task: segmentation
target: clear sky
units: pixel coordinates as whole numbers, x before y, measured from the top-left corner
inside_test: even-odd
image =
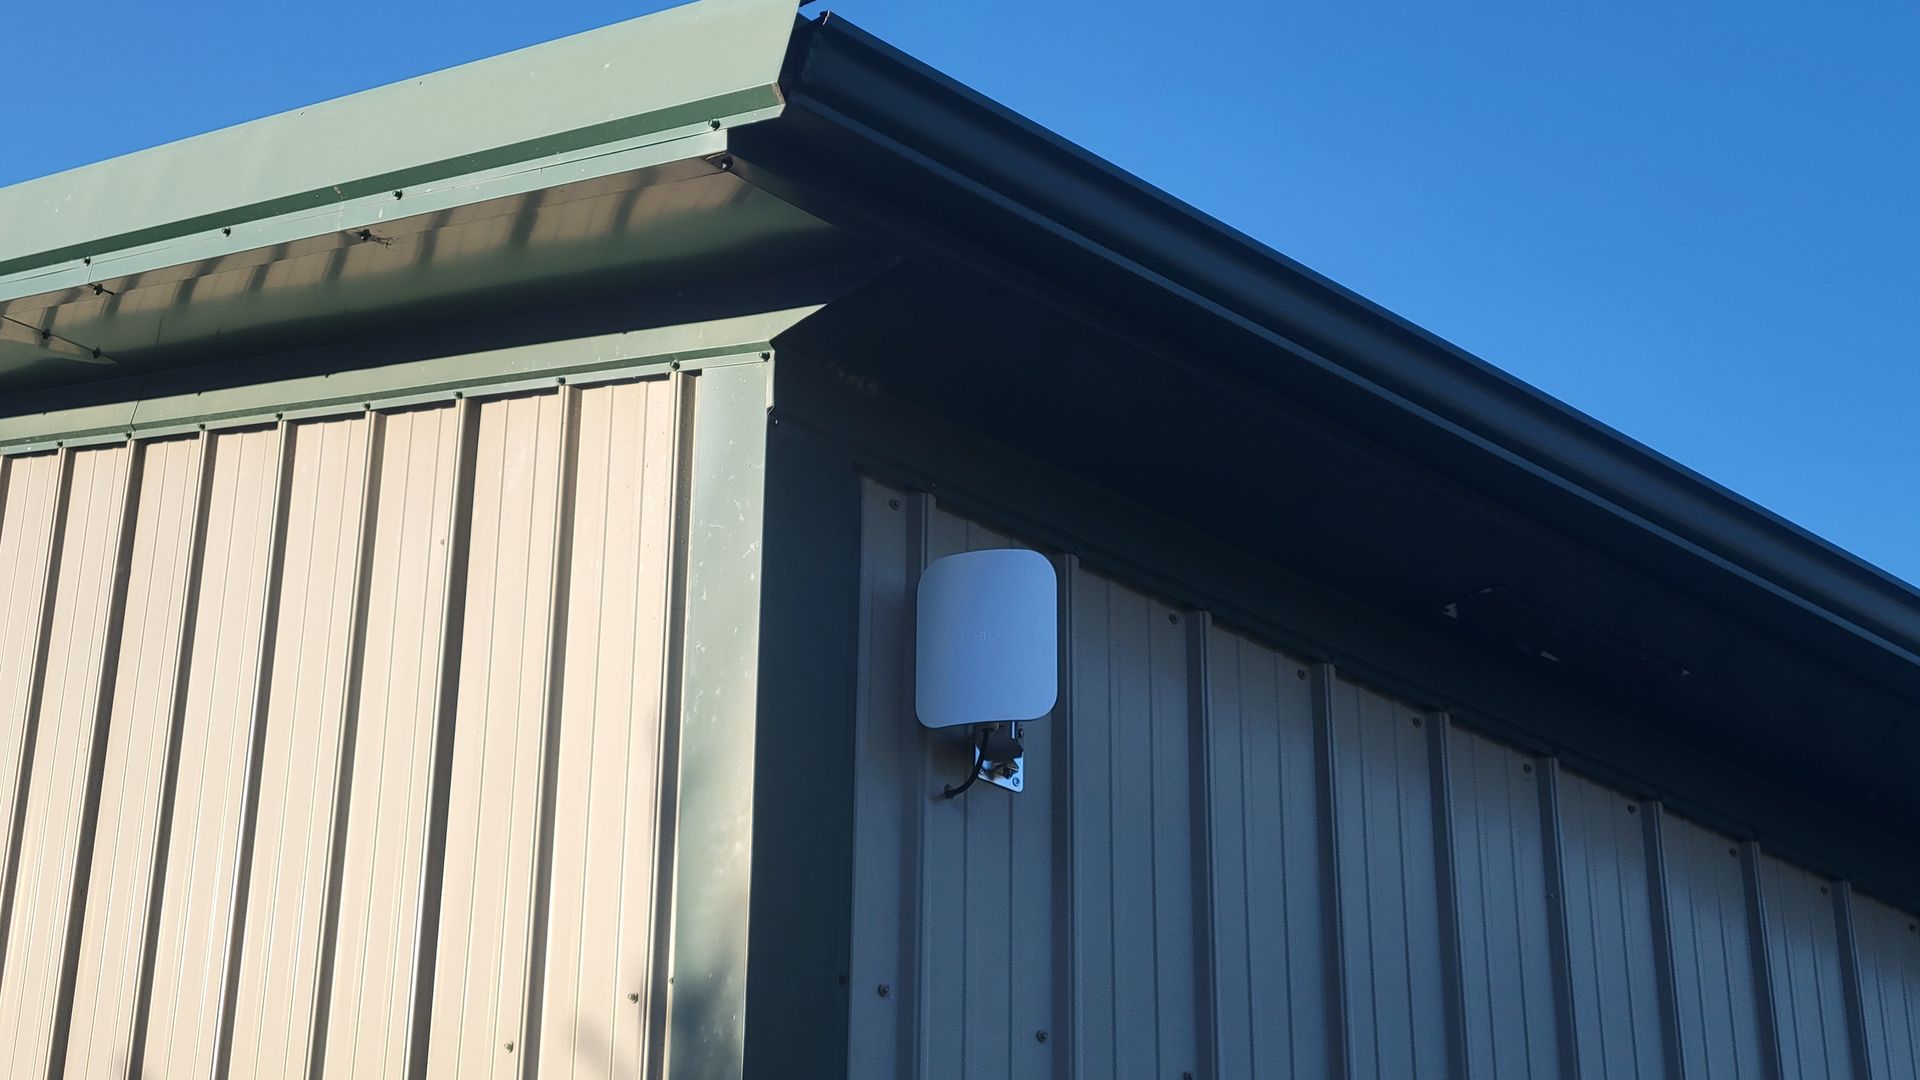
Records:
[[[1920,579],[1920,4],[1805,6],[1760,2],[1395,4],[1209,0],[1154,4],[1082,0],[848,0],[828,8],[1206,211],[1910,582]],[[324,6],[223,0],[99,0],[81,5],[12,0],[1,17],[8,102],[0,132],[1,185],[671,6],[664,3],[336,0]]]

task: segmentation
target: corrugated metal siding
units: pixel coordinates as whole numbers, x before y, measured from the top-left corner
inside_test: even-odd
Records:
[[[1615,1080],[1861,1077],[1909,1077],[1920,1050],[1920,938],[1912,919],[1715,831],[1470,729],[1437,709],[1400,699],[1061,557],[1064,691],[1054,714],[1026,728],[1028,789],[1018,796],[984,786],[953,802],[938,796],[965,771],[964,736],[923,731],[912,716],[912,595],[922,566],[943,554],[1020,541],[936,506],[932,498],[868,481],[864,495],[849,1063],[851,1077],[1547,1077]]]
[[[1875,1080],[1920,1076],[1920,919],[1869,899],[1858,898],[1853,905],[1862,993],[1864,1037],[1869,1074]]]
[[[127,1076],[482,1075],[642,1076],[657,1064],[668,1008],[660,996],[671,864],[667,807],[675,531],[690,466],[681,449],[701,376],[688,374],[403,408],[0,459],[0,833],[6,840],[0,919],[0,1041],[9,1047],[7,1075]]]

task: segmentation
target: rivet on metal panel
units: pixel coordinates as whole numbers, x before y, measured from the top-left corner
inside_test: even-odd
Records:
[[[631,1003],[638,1003],[640,996],[637,992],[629,992],[627,995],[627,1000]]]
[[[514,1051],[515,1045],[513,1042],[509,1041],[503,1044],[506,1052],[511,1053]]]
[[[1048,1032],[1044,1030],[1037,1030],[1035,1033],[1035,1038],[1038,1043],[1044,1043],[1048,1041]]]
[[[882,998],[886,998],[890,996],[891,992],[891,987],[887,984],[879,984],[876,989],[877,995]]]

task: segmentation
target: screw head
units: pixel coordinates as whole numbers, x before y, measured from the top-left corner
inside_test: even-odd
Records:
[[[889,508],[896,511],[900,510],[902,506],[902,501],[897,498],[889,499]]]
[[[1048,1032],[1044,1030],[1037,1030],[1035,1033],[1035,1038],[1037,1042],[1044,1043],[1048,1041]]]
[[[638,1003],[640,995],[636,992],[629,992],[627,995],[627,1000],[631,1003]]]
[[[1411,720],[1413,726],[1418,727],[1423,726],[1423,718],[1419,716],[1414,716]]]
[[[1532,763],[1523,763],[1523,773],[1530,774],[1534,771],[1534,767]]]
[[[515,1043],[509,1041],[504,1044],[504,1048],[506,1052],[511,1053],[514,1051]]]
[[[1297,678],[1301,680],[1306,680],[1308,677],[1308,672],[1304,669],[1297,669],[1296,672]]]
[[[1180,620],[1178,613],[1169,613],[1168,620],[1170,624],[1178,624]]]
[[[1629,814],[1637,814],[1637,805],[1629,803],[1626,808]]]
[[[877,995],[882,998],[890,997],[891,991],[890,985],[882,983],[876,987]]]

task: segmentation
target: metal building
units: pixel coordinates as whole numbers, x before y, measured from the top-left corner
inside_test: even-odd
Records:
[[[5,1076],[1053,1077],[1903,1079],[1920,1071],[1920,593],[1377,308],[834,19],[796,20],[790,0],[709,1],[0,191],[0,1032]],[[940,795],[972,762],[966,733],[927,731],[914,720],[914,587],[933,558],[1013,545],[1047,554],[1060,579],[1059,701],[1025,732],[1025,788]]]

